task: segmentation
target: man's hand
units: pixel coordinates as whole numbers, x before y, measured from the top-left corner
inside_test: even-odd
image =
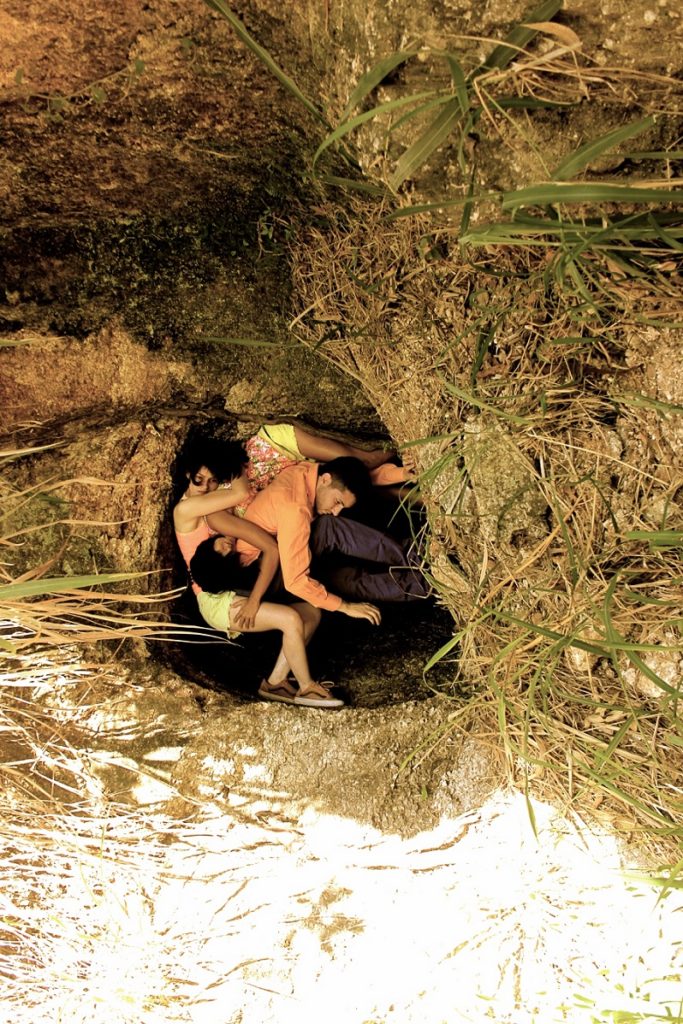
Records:
[[[234,623],[238,629],[247,630],[254,628],[255,618],[260,606],[260,601],[250,596],[239,609],[235,611]]]
[[[361,602],[349,602],[343,601],[338,610],[343,613],[353,618],[365,619],[375,625],[379,625],[381,621],[381,614],[378,608],[373,604]]]

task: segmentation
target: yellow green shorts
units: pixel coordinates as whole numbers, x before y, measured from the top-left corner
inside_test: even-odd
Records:
[[[299,450],[293,424],[265,424],[258,432],[256,436],[269,444],[282,454],[296,461],[303,461],[304,457]]]
[[[209,626],[226,634],[229,639],[233,639],[240,635],[240,630],[229,629],[229,615],[232,604],[237,595],[234,591],[227,591],[217,594],[200,591],[197,595],[198,606],[202,616]]]

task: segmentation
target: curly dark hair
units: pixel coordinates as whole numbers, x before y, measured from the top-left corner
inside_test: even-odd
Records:
[[[228,482],[240,477],[249,459],[242,442],[222,440],[209,435],[195,434],[184,445],[177,455],[173,469],[173,485],[170,505],[175,505],[187,488],[187,476],[193,477],[202,467],[206,467],[219,482]]]
[[[225,556],[214,550],[215,537],[211,537],[199,544],[190,563],[190,572],[193,580],[200,589],[209,593],[217,594],[227,591],[250,592],[258,572],[258,565],[242,566],[237,553],[233,551]]]
[[[220,483],[228,482],[240,476],[245,466],[248,462],[248,457],[243,444],[237,441],[224,441],[213,438],[195,439],[182,455],[181,462],[181,468],[184,473],[192,476],[198,472],[200,468],[207,467]]]

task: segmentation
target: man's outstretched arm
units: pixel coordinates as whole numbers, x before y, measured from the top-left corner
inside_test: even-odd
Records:
[[[363,602],[349,602],[334,594],[329,593],[323,585],[310,576],[311,551],[309,547],[311,523],[311,516],[308,511],[297,506],[293,508],[283,507],[280,511],[277,536],[281,567],[285,588],[291,593],[316,607],[330,611],[339,611],[353,618],[361,618],[378,625],[381,620],[380,612],[374,605]]]

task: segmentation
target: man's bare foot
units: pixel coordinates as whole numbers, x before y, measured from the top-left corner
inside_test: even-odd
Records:
[[[380,450],[380,449],[369,451],[358,449],[358,457],[370,471],[388,462],[391,458],[395,456],[395,451],[388,450]]]

